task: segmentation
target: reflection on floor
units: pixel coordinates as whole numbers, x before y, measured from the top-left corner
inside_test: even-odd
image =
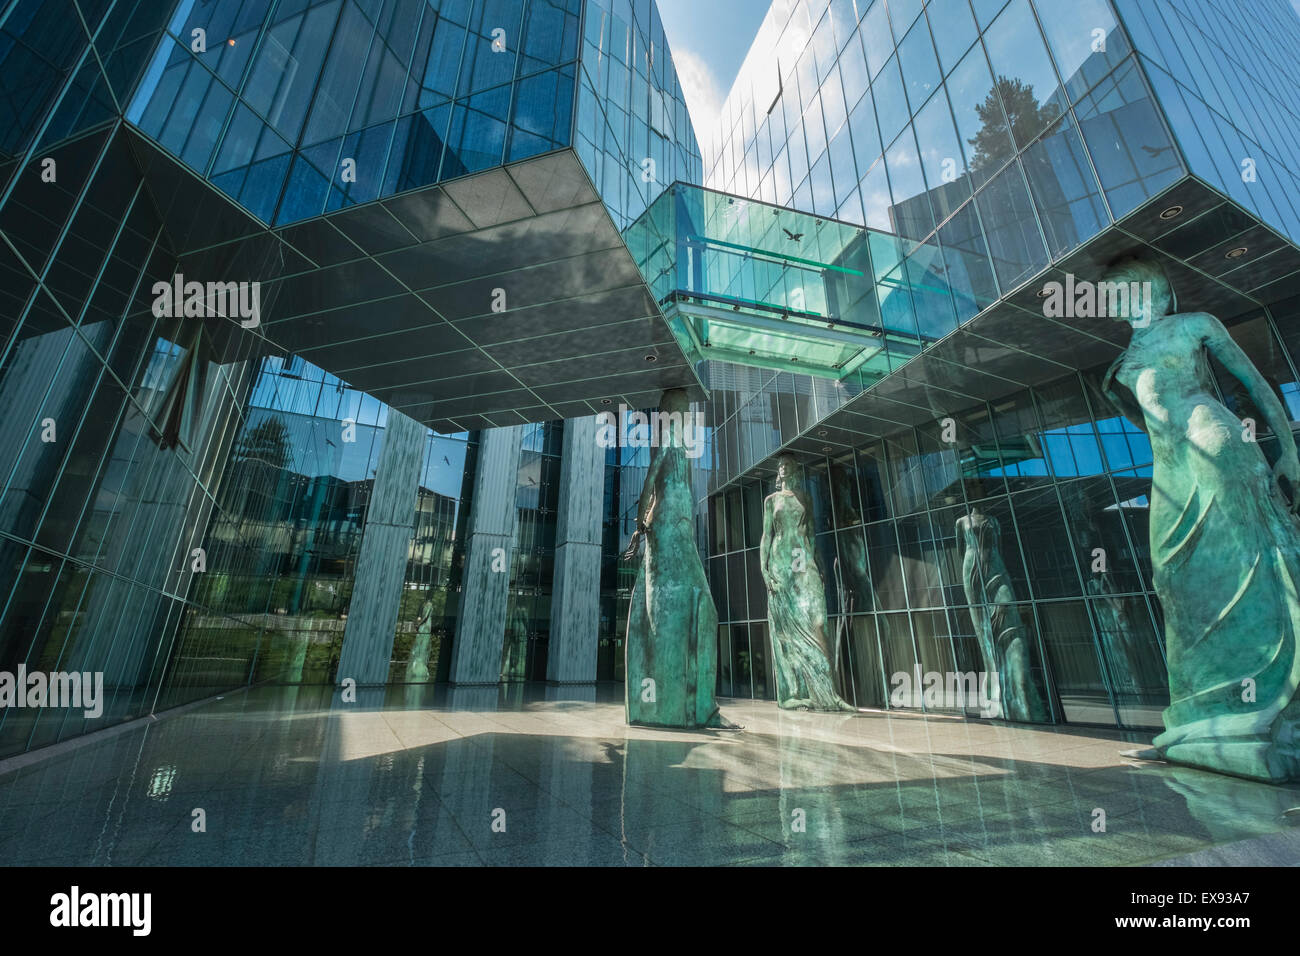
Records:
[[[783,713],[767,702],[722,702],[725,715],[747,726],[743,732],[666,732],[625,727],[619,688],[556,688],[541,685],[508,689],[394,688],[353,704],[336,703],[325,688],[257,688],[0,775],[0,862],[10,865],[276,865],[477,864],[1110,865],[1155,861],[1291,828],[1283,811],[1300,804],[1300,789],[1275,787],[1120,757],[1120,750],[1145,744],[1150,738],[1069,727],[1039,729],[919,715]],[[193,832],[194,810],[203,809],[207,832]],[[1105,832],[1093,830],[1098,809],[1105,812]]]

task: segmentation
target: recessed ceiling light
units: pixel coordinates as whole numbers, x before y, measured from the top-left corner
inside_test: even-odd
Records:
[[[606,398],[601,400],[601,404],[603,405],[607,405],[611,404],[611,399]]]
[[[1226,253],[1225,258],[1230,259],[1238,259],[1245,255],[1249,247],[1241,246],[1231,250]]]
[[[832,447],[828,445],[822,447],[822,451],[825,453],[828,453],[832,451]]]
[[[652,354],[648,354],[643,358],[647,362],[657,362],[657,355]]]
[[[1175,204],[1163,210],[1159,214],[1160,220],[1171,220],[1179,216],[1184,211],[1184,206]]]
[[[825,429],[820,429],[817,433],[818,437],[826,437],[829,431]]]
[[[1042,288],[1035,294],[1040,298],[1045,298],[1050,295],[1050,291],[1045,286]]]

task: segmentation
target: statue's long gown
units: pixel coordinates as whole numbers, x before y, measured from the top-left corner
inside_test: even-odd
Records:
[[[643,503],[651,494],[656,504],[644,536],[644,551],[631,596],[625,657],[626,709],[628,723],[656,726],[691,728],[723,725],[716,699],[718,617],[696,544],[688,461],[675,436],[674,446],[655,447],[642,494]],[[645,679],[653,680],[654,701],[646,700]]]
[[[431,618],[432,606],[431,602],[425,601],[419,612],[423,622],[417,625],[417,636],[413,642],[407,666],[405,679],[409,683],[420,683],[427,682],[429,677],[428,666],[428,658],[431,647],[431,633],[432,623]]]
[[[807,530],[807,512],[798,495],[790,491],[778,491],[766,499],[765,507],[770,509],[771,538],[764,575],[768,590],[768,617],[775,663],[778,703],[784,706],[789,700],[804,703],[812,709],[829,711],[854,710],[835,690],[826,632],[827,618],[823,580],[814,559],[813,544]],[[797,571],[793,555],[797,548],[803,554]]]
[[[1154,460],[1150,512],[1150,543],[1154,585],[1164,611],[1171,703],[1163,713],[1166,730],[1153,743],[1169,760],[1263,780],[1298,779],[1297,712],[1294,696],[1300,681],[1300,526],[1288,512],[1259,445],[1243,439],[1243,424],[1214,396],[1202,341],[1176,325],[1184,316],[1169,316],[1131,344],[1116,374],[1143,408]],[[1245,681],[1254,680],[1253,700]]]

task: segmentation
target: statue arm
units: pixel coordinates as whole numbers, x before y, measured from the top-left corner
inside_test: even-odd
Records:
[[[1244,386],[1253,402],[1264,416],[1269,427],[1278,436],[1283,456],[1295,457],[1297,452],[1288,417],[1279,399],[1250,359],[1240,348],[1217,319],[1207,315],[1207,329],[1204,341],[1211,354]]]
[[[1264,417],[1268,426],[1278,438],[1280,455],[1274,471],[1277,476],[1286,478],[1291,487],[1293,510],[1300,510],[1300,459],[1287,414],[1280,400],[1250,359],[1231,337],[1224,326],[1213,316],[1207,314],[1202,316],[1205,328],[1203,341],[1206,347],[1225,369],[1245,387],[1251,399]]]
[[[653,456],[644,479],[642,492],[639,499],[637,516],[638,530],[644,526],[648,526],[654,512],[657,503],[655,489],[658,473],[662,466],[663,456],[658,454]]]
[[[773,513],[772,500],[770,495],[764,502],[763,526],[760,544],[760,570],[762,578],[766,583],[770,580],[768,572],[769,559],[772,545],[772,533]]]
[[[1123,359],[1123,354],[1108,369],[1102,382],[1101,389],[1103,393],[1119,413],[1142,431],[1146,431],[1144,414],[1138,404],[1132,399],[1127,391],[1115,381],[1115,376]]]

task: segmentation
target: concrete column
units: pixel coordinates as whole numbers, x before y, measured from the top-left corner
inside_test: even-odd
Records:
[[[510,575],[510,562],[517,522],[516,484],[524,430],[521,424],[482,431],[475,474],[456,631],[449,680],[457,684],[498,684],[500,677]]]
[[[597,423],[595,416],[569,420],[564,428],[556,539],[547,676],[550,681],[562,683],[590,683],[596,680],[599,616],[602,522],[606,450],[596,443]]]
[[[427,428],[404,415],[390,409],[358,558],[352,594],[336,681],[352,678],[360,685],[386,685],[409,555],[418,485],[426,449]]]

